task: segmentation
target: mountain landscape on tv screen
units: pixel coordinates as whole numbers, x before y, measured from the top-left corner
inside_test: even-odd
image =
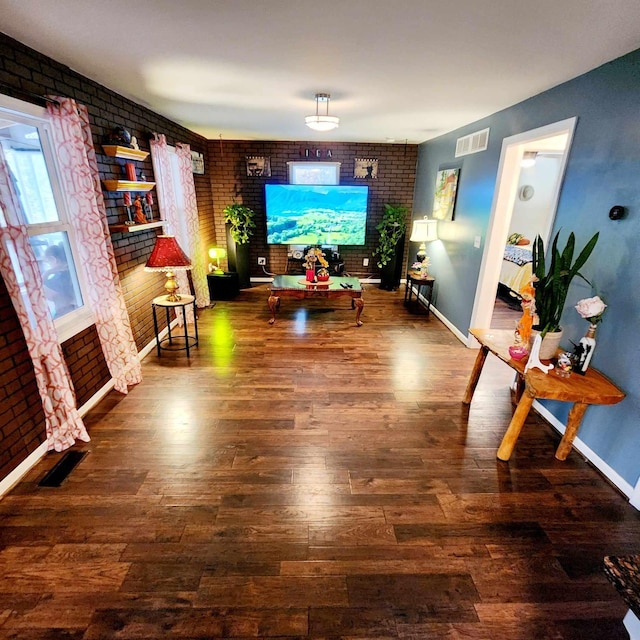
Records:
[[[368,187],[341,186],[289,185],[267,185],[266,197],[267,207],[267,243],[272,244],[311,245],[363,245],[365,241]]]

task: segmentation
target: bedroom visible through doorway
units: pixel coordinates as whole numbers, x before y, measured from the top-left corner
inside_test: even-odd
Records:
[[[531,247],[536,235],[540,235],[546,243],[550,237],[576,119],[567,120],[507,138],[503,142],[495,193],[470,327],[513,328],[521,315],[519,303],[519,291],[531,278]]]

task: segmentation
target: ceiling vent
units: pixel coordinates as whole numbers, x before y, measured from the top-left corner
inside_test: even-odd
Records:
[[[490,128],[485,129],[465,136],[458,139],[456,143],[455,157],[459,157],[475,153],[486,150],[488,146],[489,133]]]

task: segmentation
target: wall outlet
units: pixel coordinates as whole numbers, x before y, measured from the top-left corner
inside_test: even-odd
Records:
[[[363,266],[369,266],[369,258],[364,258],[363,261]]]
[[[476,248],[480,248],[481,244],[481,237],[480,235],[476,235],[474,239],[474,247]]]
[[[258,257],[258,265],[265,266],[266,264],[266,258],[264,257]]]

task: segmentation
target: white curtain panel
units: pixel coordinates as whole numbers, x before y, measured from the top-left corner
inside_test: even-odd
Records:
[[[58,104],[50,103],[47,108],[64,192],[69,207],[70,221],[75,233],[77,246],[89,285],[87,293],[91,304],[102,349],[116,390],[126,394],[129,386],[137,384],[142,378],[141,367],[119,278],[113,249],[107,223],[107,218],[87,111],[85,107],[68,98],[54,97]]]

